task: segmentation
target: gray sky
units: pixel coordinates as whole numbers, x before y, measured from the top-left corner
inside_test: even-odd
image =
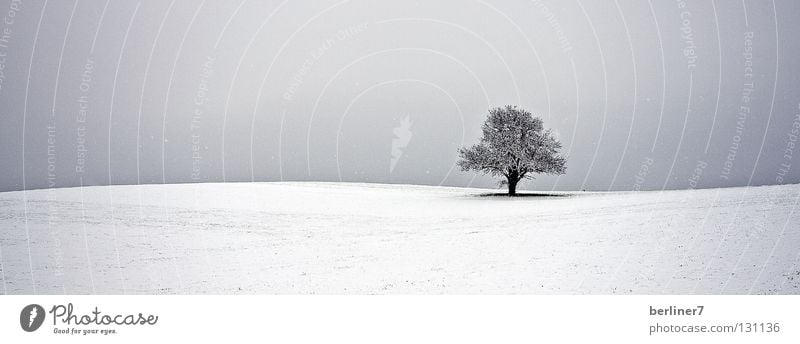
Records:
[[[705,187],[798,183],[798,162],[793,160],[793,125],[800,127],[800,26],[800,3],[794,0],[762,1],[460,1],[110,1],[1,1],[0,46],[0,191],[83,185],[191,182],[307,180],[376,182],[493,187],[497,181],[454,169],[457,147],[476,142],[488,108],[515,103],[542,117],[561,139],[569,162],[566,176],[544,177],[522,185],[522,189],[617,190]]]

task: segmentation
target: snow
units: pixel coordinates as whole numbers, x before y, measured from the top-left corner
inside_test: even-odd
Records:
[[[198,294],[267,293],[378,294],[389,293],[508,294],[800,294],[800,215],[796,210],[800,185],[674,191],[594,193],[556,193],[514,198],[487,196],[499,190],[376,184],[282,182],[271,183],[183,184],[70,188],[0,193],[0,251],[4,293],[11,294]]]

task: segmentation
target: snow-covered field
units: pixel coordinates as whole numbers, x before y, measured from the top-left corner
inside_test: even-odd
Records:
[[[142,294],[165,293],[322,293],[326,294],[419,293],[519,293],[610,294],[615,293],[800,294],[800,212],[796,211],[800,185],[680,191],[624,193],[569,193],[547,196],[513,198],[486,196],[496,190],[394,185],[333,183],[232,183],[90,187],[0,193],[0,251],[4,293],[31,293],[137,293]]]

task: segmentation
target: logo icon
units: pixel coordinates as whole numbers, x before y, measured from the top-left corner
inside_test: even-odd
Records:
[[[406,116],[401,121],[397,127],[393,129],[394,137],[392,140],[392,148],[391,153],[392,157],[390,163],[390,173],[392,173],[396,165],[399,161],[403,154],[403,149],[407,147],[413,135],[411,129],[413,123],[410,118],[410,116]]]
[[[37,304],[30,304],[22,309],[20,316],[20,324],[23,330],[27,332],[31,332],[35,331],[43,324],[45,317],[45,311],[43,307]]]

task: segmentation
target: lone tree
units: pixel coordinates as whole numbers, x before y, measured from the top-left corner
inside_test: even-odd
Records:
[[[459,149],[460,159],[457,164],[464,171],[472,170],[495,176],[502,176],[506,179],[503,183],[508,184],[508,196],[516,196],[516,186],[523,178],[534,179],[534,174],[549,174],[553,175],[564,174],[566,170],[566,159],[558,154],[562,144],[554,138],[550,130],[545,130],[541,118],[533,117],[531,113],[515,106],[506,106],[490,109],[488,117],[482,127],[483,136],[480,142],[472,147]]]

